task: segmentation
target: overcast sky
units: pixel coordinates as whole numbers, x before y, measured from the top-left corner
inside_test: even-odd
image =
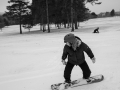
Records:
[[[120,0],[100,0],[98,1],[103,2],[99,5],[93,5],[93,6],[90,4],[87,5],[91,11],[96,13],[99,14],[101,12],[109,12],[113,9],[116,11],[120,11]]]
[[[120,11],[120,0],[98,0],[102,2],[102,4],[98,5],[93,5],[93,6],[90,4],[85,5],[92,11],[90,12],[96,12],[94,13],[99,14],[101,12],[109,12],[113,9],[116,11]],[[10,5],[8,3],[9,0],[0,0],[0,12],[4,12],[7,11],[6,8],[6,6]],[[28,0],[31,1],[33,0]]]

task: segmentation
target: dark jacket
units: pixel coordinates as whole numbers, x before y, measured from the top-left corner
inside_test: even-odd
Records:
[[[88,46],[89,45],[86,45],[83,41],[80,46],[76,48],[78,49],[75,51],[74,52],[73,48],[67,45],[64,46],[64,48],[62,56],[62,60],[65,60],[68,56],[68,62],[73,63],[71,64],[80,65],[81,64],[85,61],[84,50],[90,58],[93,58],[94,56],[91,50]]]

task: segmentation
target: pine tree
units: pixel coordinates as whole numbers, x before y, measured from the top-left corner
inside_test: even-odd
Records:
[[[8,1],[8,3],[12,3],[12,5],[8,6],[7,5],[7,10],[8,8],[9,12],[11,12],[13,17],[17,17],[15,18],[19,20],[20,28],[20,34],[22,34],[22,15],[24,15],[26,13],[27,9],[28,2],[25,2],[25,0],[12,0]]]
[[[112,11],[110,13],[111,16],[115,16],[115,10],[113,8]]]
[[[2,28],[6,25],[4,25],[4,19],[1,15],[0,18],[0,28],[2,32]]]

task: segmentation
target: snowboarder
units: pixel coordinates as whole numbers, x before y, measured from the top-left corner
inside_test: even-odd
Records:
[[[65,34],[64,41],[66,43],[64,47],[62,57],[62,61],[63,65],[67,65],[65,66],[64,75],[65,81],[66,83],[70,83],[71,81],[71,72],[74,66],[77,65],[82,69],[83,73],[83,79],[88,79],[90,76],[91,75],[91,71],[86,61],[85,62],[84,50],[91,59],[94,64],[95,62],[95,58],[91,50],[88,46],[88,45],[83,42],[82,41],[80,38],[71,33],[66,35]],[[65,60],[68,56],[68,61],[66,62]]]
[[[94,31],[93,33],[99,33],[99,27],[97,27]]]

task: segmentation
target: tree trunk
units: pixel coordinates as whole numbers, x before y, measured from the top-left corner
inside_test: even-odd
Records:
[[[75,11],[75,29],[78,29],[77,20],[77,15]]]
[[[74,15],[74,19],[75,25],[75,29],[78,29],[77,20],[77,10],[75,6]]]
[[[75,23],[75,29],[78,29],[77,22],[76,20]]]
[[[67,15],[67,28],[71,27],[70,26],[70,22],[68,14]]]
[[[48,29],[48,33],[50,33],[49,21],[49,17],[48,8],[48,0],[46,0],[46,5],[47,17],[47,23]]]
[[[73,0],[71,0],[71,21],[72,27],[71,32],[74,32],[74,28],[73,19]]]
[[[22,28],[21,25],[22,27],[21,23],[22,25],[21,20],[21,4],[19,4],[19,11],[20,9],[19,17],[20,29],[20,34],[22,34]]]

